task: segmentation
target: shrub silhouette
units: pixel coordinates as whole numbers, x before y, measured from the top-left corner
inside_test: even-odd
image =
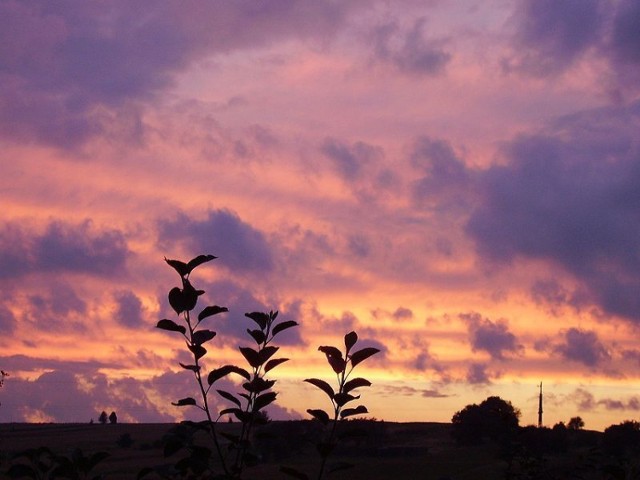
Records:
[[[622,455],[632,453],[640,452],[640,423],[632,420],[628,420],[619,424],[609,426],[604,430],[603,439],[603,447],[606,452],[616,455]]]
[[[457,443],[465,445],[480,444],[487,438],[493,441],[509,441],[518,430],[520,413],[510,402],[504,400],[497,396],[490,396],[478,405],[474,404],[468,405],[460,411],[456,412],[452,418],[452,434]]]

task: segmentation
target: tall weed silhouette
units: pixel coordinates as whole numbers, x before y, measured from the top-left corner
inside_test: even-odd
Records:
[[[369,413],[367,408],[361,404],[355,407],[351,406],[352,402],[359,399],[361,395],[355,395],[355,389],[371,386],[371,382],[361,377],[350,378],[356,366],[365,360],[379,352],[378,348],[368,347],[353,351],[358,339],[356,332],[352,331],[344,336],[345,349],[344,354],[339,348],[332,346],[321,346],[317,349],[324,353],[329,364],[336,376],[337,384],[337,390],[324,380],[315,378],[309,378],[304,381],[320,389],[328,396],[331,403],[331,410],[328,412],[322,409],[308,409],[307,412],[322,425],[324,430],[322,439],[317,443],[316,447],[321,459],[317,479],[322,479],[324,474],[353,467],[353,465],[342,462],[329,466],[327,462],[338,443],[340,437],[337,426],[343,420],[356,415]],[[307,474],[290,467],[282,467],[281,471],[290,476],[302,480],[309,480],[310,478]]]
[[[278,311],[245,313],[255,324],[256,328],[246,330],[253,345],[238,348],[249,368],[230,364],[224,365],[205,373],[202,362],[208,352],[206,345],[216,337],[216,332],[204,326],[205,320],[228,311],[226,307],[215,305],[206,306],[195,316],[199,297],[206,293],[192,286],[190,276],[194,269],[216,258],[212,255],[199,255],[186,263],[179,260],[164,259],[180,276],[181,286],[172,288],[168,294],[169,303],[178,317],[178,322],[170,319],[161,319],[156,328],[182,335],[192,356],[192,362],[187,364],[179,363],[182,368],[193,373],[200,394],[197,399],[191,396],[178,399],[173,405],[180,407],[196,407],[204,412],[205,420],[198,422],[185,422],[167,440],[165,446],[165,456],[170,456],[182,450],[188,455],[178,460],[174,466],[176,472],[184,478],[240,478],[244,467],[256,463],[257,457],[252,453],[251,434],[254,427],[266,421],[267,417],[263,409],[275,401],[277,394],[272,388],[276,381],[267,379],[266,374],[289,359],[275,356],[280,348],[272,344],[276,336],[282,332],[298,325],[294,320],[276,322]],[[231,374],[237,375],[243,380],[241,392],[233,392],[217,388],[215,383]],[[241,423],[240,433],[218,432],[216,425],[224,417],[237,419]],[[218,413],[212,412],[209,395],[214,393],[231,405]],[[212,442],[214,450],[198,444],[194,439],[197,431],[206,431]],[[147,468],[139,473],[138,478],[142,478],[154,470]],[[214,454],[222,472],[215,473]]]

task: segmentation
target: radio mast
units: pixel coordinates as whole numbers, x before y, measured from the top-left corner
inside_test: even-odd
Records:
[[[543,402],[542,381],[539,386],[539,399],[538,420],[538,428],[542,427],[543,404]]]

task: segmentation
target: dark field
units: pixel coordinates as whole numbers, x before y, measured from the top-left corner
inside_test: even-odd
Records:
[[[567,451],[523,458],[506,454],[503,447],[488,443],[478,446],[457,446],[450,437],[451,424],[415,423],[361,422],[359,426],[367,433],[344,442],[340,450],[331,457],[331,461],[352,463],[356,467],[327,476],[331,479],[370,480],[381,479],[486,480],[506,478],[507,460],[512,460],[512,478],[616,478],[599,473],[588,473],[589,462],[602,461],[594,451],[601,434],[594,432],[575,432],[583,436]],[[161,439],[175,425],[169,424],[0,424],[0,478],[4,478],[12,455],[25,449],[46,446],[57,453],[68,455],[78,446],[86,455],[104,450],[111,455],[96,467],[92,474],[102,473],[106,479],[133,479],[142,467],[172,464],[179,456],[164,459]],[[305,440],[313,428],[313,422],[273,422],[264,428],[269,435],[267,440],[256,440],[262,463],[246,469],[243,479],[288,479],[279,470],[280,465],[290,466],[313,475],[317,473],[319,459],[312,443]],[[133,442],[130,446],[122,446],[122,438],[128,434]],[[546,474],[540,477],[531,474],[542,466]],[[234,429],[235,425],[224,424],[219,428]]]

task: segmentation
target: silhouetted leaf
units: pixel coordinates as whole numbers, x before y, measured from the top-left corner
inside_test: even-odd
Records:
[[[234,414],[236,417],[238,413],[243,413],[241,409],[239,408],[228,408],[221,411],[220,412],[220,416],[228,414]]]
[[[299,480],[309,480],[309,479],[308,475],[293,468],[284,466],[281,466],[279,471],[291,477],[295,478]]]
[[[359,414],[364,414],[368,413],[368,411],[366,407],[362,405],[359,406],[355,408],[349,408],[345,409],[340,412],[340,417],[343,418],[347,418],[347,417]]]
[[[199,371],[201,367],[196,365],[187,365],[180,362],[179,363],[179,364],[182,368],[193,371],[193,372],[197,372]]]
[[[294,327],[298,325],[298,323],[294,321],[284,321],[274,326],[272,330],[272,335],[274,336],[283,331],[290,328]]]
[[[194,398],[190,397],[186,397],[181,399],[176,402],[172,402],[172,405],[177,406],[181,406],[196,405],[196,401]]]
[[[199,330],[193,333],[192,340],[193,344],[200,345],[212,339],[216,336],[216,332],[209,330]]]
[[[281,358],[277,359],[272,359],[267,362],[264,368],[264,372],[266,373],[268,372],[277,366],[289,360],[288,358]]]
[[[203,309],[198,316],[198,321],[202,321],[205,318],[221,313],[228,312],[228,308],[226,307],[222,307],[215,305],[211,306],[208,306]]]
[[[340,407],[353,400],[360,398],[360,396],[354,396],[350,394],[346,393],[338,393],[334,395],[334,399],[336,403]]]
[[[268,392],[258,396],[255,400],[253,406],[253,411],[256,412],[260,410],[268,405],[274,401],[275,401],[277,394],[276,392]]]
[[[323,410],[319,409],[307,409],[307,412],[324,425],[328,424],[330,420],[328,413]]]
[[[169,331],[175,331],[184,334],[186,333],[186,327],[179,325],[173,321],[169,319],[163,319],[157,322],[156,328],[157,328]]]
[[[371,347],[367,347],[369,348],[364,348],[356,352],[351,355],[351,362],[353,367],[380,351],[379,349]]]
[[[179,438],[176,437],[166,440],[164,445],[163,454],[165,458],[170,456],[179,451],[185,447],[185,443]]]
[[[368,386],[371,386],[371,382],[363,378],[358,377],[350,380],[345,383],[343,387],[343,392],[347,393],[356,388]]]
[[[249,364],[249,365],[253,367],[257,367],[261,365],[260,358],[258,352],[253,349],[249,347],[239,347],[239,349]]]
[[[250,374],[245,370],[239,367],[232,365],[225,365],[225,366],[215,369],[210,372],[208,376],[208,384],[211,385],[216,381],[221,378],[231,373],[235,373],[243,377],[248,380],[250,379]]]
[[[217,390],[218,394],[224,398],[232,402],[238,406],[239,407],[241,407],[241,402],[232,394],[226,391],[222,390]]]
[[[336,356],[334,357],[342,358],[342,352],[338,349],[336,347],[330,346],[319,346],[318,350],[324,353],[328,356]]]
[[[180,276],[184,277],[189,274],[190,270],[186,263],[182,262],[183,261],[168,259],[165,256],[165,262],[175,269]]]
[[[342,354],[336,347],[328,346],[319,346],[318,350],[322,351],[326,356],[329,363],[335,373],[342,373],[346,366],[346,361],[342,358]]]
[[[320,379],[310,378],[311,379],[306,379],[303,381],[310,383],[318,388],[322,390],[328,395],[331,400],[333,400],[335,393],[332,387],[325,381]]]
[[[194,355],[196,359],[200,359],[201,358],[206,354],[207,350],[203,347],[200,345],[187,344],[187,345],[189,349]]]
[[[187,265],[189,270],[189,273],[194,269],[200,265],[207,262],[218,258],[212,255],[198,255],[198,256],[189,261]]]
[[[270,388],[275,384],[275,380],[265,380],[264,378],[256,376],[249,382],[243,383],[243,388],[248,391],[252,393],[259,393],[266,390]]]
[[[265,313],[261,312],[252,312],[248,313],[245,313],[245,316],[251,319],[257,323],[263,331],[264,330],[265,330],[270,319],[269,315]]]
[[[353,331],[345,335],[344,339],[347,352],[350,351],[357,341],[358,337],[355,331]]]
[[[247,331],[251,337],[255,340],[258,345],[263,344],[266,338],[266,337],[265,333],[261,330],[256,329],[252,330],[251,329],[247,329]]]
[[[267,346],[260,350],[258,357],[259,359],[259,365],[263,365],[269,358],[279,350],[279,347],[271,346]]]
[[[196,305],[198,296],[205,292],[201,290],[195,290],[188,280],[183,280],[183,289],[176,287],[170,290],[168,295],[169,303],[176,313],[179,314],[183,312],[192,310]]]

